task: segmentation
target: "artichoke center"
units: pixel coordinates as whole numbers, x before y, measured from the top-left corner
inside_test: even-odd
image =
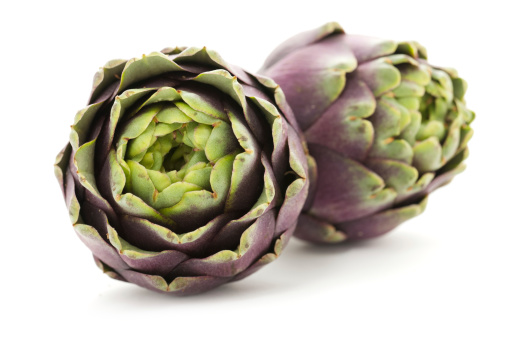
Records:
[[[381,116],[376,118],[375,130],[378,136],[378,142],[372,152],[376,157],[400,160],[415,167],[419,173],[434,172],[444,166],[455,154],[459,147],[463,124],[473,120],[473,113],[467,110],[460,101],[463,95],[466,85],[460,78],[452,77],[452,73],[439,69],[431,67],[422,62],[418,62],[406,55],[392,55],[389,60],[391,64],[395,65],[400,76],[400,80],[390,92],[378,101],[381,108]]]
[[[231,162],[230,156],[239,153],[241,149],[228,122],[216,118],[212,118],[192,108],[182,100],[177,100],[147,104],[127,120],[117,146],[118,156],[126,178],[123,193],[132,193],[157,210],[165,210],[177,204],[188,193],[202,191],[208,192],[212,196],[216,196],[216,187],[221,181],[221,177],[230,177],[232,166],[222,164]]]
[[[194,122],[187,116],[174,104],[170,103],[162,105],[152,105],[140,113],[154,115],[147,127],[141,135],[128,141],[125,159],[130,168],[135,162],[143,166],[147,171],[158,191],[162,191],[171,183],[184,181],[185,177],[206,190],[210,190],[209,180],[213,163],[206,157],[205,148],[214,126]],[[186,176],[192,172],[190,179]]]
[[[421,114],[421,124],[416,137],[417,141],[422,141],[432,137],[436,137],[440,143],[445,139],[449,125],[456,117],[456,109],[453,110],[453,88],[451,79],[444,71],[433,69],[429,83],[425,87],[425,91],[420,100],[419,111]]]

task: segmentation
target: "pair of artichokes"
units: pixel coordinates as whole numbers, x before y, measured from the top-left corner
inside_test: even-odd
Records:
[[[463,169],[474,115],[464,104],[466,84],[453,70],[428,65],[425,48],[414,42],[396,43],[392,41],[346,34],[337,23],[329,23],[317,29],[296,35],[274,50],[256,76],[227,63],[215,52],[202,48],[170,48],[134,59],[109,61],[95,76],[89,105],[77,113],[70,135],[70,142],[57,157],[55,169],[75,231],[92,252],[98,266],[111,277],[164,293],[195,294],[246,277],[278,257],[292,235],[314,243],[332,243],[378,236],[423,212],[429,192],[447,183]]]

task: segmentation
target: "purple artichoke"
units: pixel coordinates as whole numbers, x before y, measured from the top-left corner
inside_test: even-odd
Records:
[[[426,50],[416,42],[396,43],[392,41],[360,36],[346,35],[337,23],[329,23],[320,28],[296,35],[275,49],[267,59],[260,73],[274,79],[282,88],[308,143],[308,148],[315,161],[310,167],[310,191],[294,236],[316,243],[334,243],[349,239],[371,238],[386,233],[405,221],[419,214],[424,210],[428,194],[447,183],[464,169],[463,160],[468,156],[467,143],[472,135],[470,126],[475,114],[465,106],[464,97],[467,83],[458,76],[455,70],[431,66],[427,61]]]
[[[108,63],[96,74],[89,105],[77,113],[70,135],[70,142],[57,157],[54,171],[60,183],[75,231],[92,252],[99,267],[112,278],[134,283],[152,290],[180,294],[192,294],[208,290],[227,282],[242,279],[276,258],[281,252],[294,230],[308,192],[307,159],[292,113],[280,89],[272,80],[250,74],[223,61],[217,53],[203,48],[189,48],[184,50],[170,49],[129,60],[114,60]]]

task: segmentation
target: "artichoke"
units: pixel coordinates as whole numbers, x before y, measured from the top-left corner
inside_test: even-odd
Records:
[[[71,129],[70,141],[56,159],[55,172],[60,183],[74,228],[79,237],[92,252],[98,266],[110,277],[134,283],[151,290],[179,294],[191,294],[205,291],[227,282],[242,279],[277,258],[293,232],[308,192],[307,161],[298,127],[279,87],[270,79],[252,75],[235,66],[229,65],[215,52],[202,48],[169,48],[140,58],[110,61],[96,74],[88,106],[77,113]]]
[[[463,160],[468,156],[467,143],[472,135],[470,126],[475,114],[465,106],[464,97],[467,86],[454,69],[436,67],[429,64],[425,48],[415,42],[396,43],[392,41],[361,36],[347,35],[337,23],[329,23],[317,29],[296,35],[275,49],[265,62],[259,73],[270,77],[281,86],[307,141],[310,154],[314,159],[310,167],[310,191],[294,236],[316,243],[332,243],[348,240],[370,238],[386,233],[405,221],[421,213],[425,208],[428,194],[447,183],[464,169]]]

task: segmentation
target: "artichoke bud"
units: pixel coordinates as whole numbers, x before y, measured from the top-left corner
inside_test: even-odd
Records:
[[[155,291],[185,294],[202,292],[227,282],[244,278],[277,257],[293,233],[308,190],[308,167],[301,134],[277,84],[229,65],[215,52],[202,48],[169,48],[160,53],[154,53],[126,61],[116,60],[107,64],[96,76],[89,106],[78,113],[71,131],[70,143],[57,158],[55,172],[63,190],[72,223],[79,237],[91,249],[99,267],[111,277],[134,283]]]
[[[422,213],[426,204],[426,197],[430,192],[447,183],[465,167],[463,163],[472,131],[469,126],[475,114],[465,106],[464,98],[467,86],[454,69],[436,67],[428,63],[426,48],[414,41],[398,43],[388,40],[346,34],[337,23],[330,23],[318,29],[296,35],[275,49],[267,59],[260,73],[274,79],[282,88],[306,137],[310,155],[315,159],[316,173],[312,178],[309,196],[296,230],[296,236],[318,244],[373,237],[386,233],[408,219]],[[341,67],[343,82],[334,86],[328,79],[337,60],[350,68]]]

